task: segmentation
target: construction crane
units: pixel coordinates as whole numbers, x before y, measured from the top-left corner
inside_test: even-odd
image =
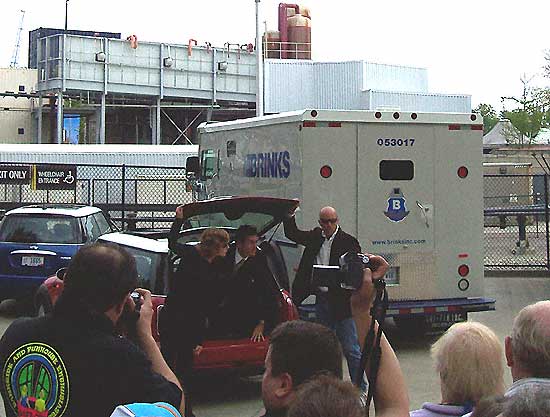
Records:
[[[20,10],[21,14],[21,16],[19,26],[17,33],[16,42],[13,53],[10,65],[12,67],[17,67],[18,65],[19,53],[20,48],[21,36],[23,29],[23,25],[25,13],[25,10]]]

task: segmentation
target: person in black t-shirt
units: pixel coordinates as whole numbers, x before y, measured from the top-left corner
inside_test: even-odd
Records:
[[[150,291],[137,289],[141,296],[141,308],[138,316],[135,312],[135,304],[130,295],[137,284],[137,273],[134,259],[128,252],[114,245],[96,243],[84,247],[74,256],[65,275],[63,292],[54,308],[53,314],[38,318],[23,318],[12,322],[0,341],[0,386],[7,417],[20,415],[97,417],[110,415],[117,405],[135,402],[166,402],[183,411],[185,405],[180,383],[163,358],[151,332],[152,306]],[[117,332],[117,325],[126,317],[133,317],[127,329],[135,337],[135,343]]]

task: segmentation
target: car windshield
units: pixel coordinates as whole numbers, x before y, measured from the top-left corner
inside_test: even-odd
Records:
[[[51,243],[74,244],[82,243],[82,238],[79,224],[76,218],[64,216],[24,215],[14,215],[5,215],[0,227],[0,241],[6,242],[27,243]]]
[[[182,228],[184,230],[209,228],[210,227],[220,227],[232,229],[236,229],[242,225],[250,225],[254,226],[259,230],[263,229],[274,221],[274,216],[269,214],[249,212],[243,212],[233,215],[233,213],[215,212],[196,215],[189,218],[184,224]]]

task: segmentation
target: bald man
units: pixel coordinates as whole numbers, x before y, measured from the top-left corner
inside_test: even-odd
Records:
[[[504,396],[509,398],[522,391],[537,386],[550,390],[550,301],[546,300],[529,305],[523,308],[515,318],[511,334],[505,338],[505,353],[507,364],[511,372],[513,383]],[[468,417],[473,414],[465,414],[464,417]],[[494,401],[499,401],[497,397]]]
[[[321,209],[319,214],[318,227],[308,231],[298,230],[293,214],[284,220],[284,230],[287,238],[305,247],[292,287],[292,296],[295,303],[299,305],[311,294],[316,294],[316,313],[318,321],[335,331],[343,348],[351,378],[355,379],[358,371],[361,354],[355,322],[352,317],[350,302],[351,291],[338,288],[314,288],[311,281],[313,265],[339,265],[339,257],[347,252],[361,253],[361,248],[357,239],[343,231],[340,227],[337,212],[333,207],[328,206]],[[366,385],[362,384],[363,390]]]

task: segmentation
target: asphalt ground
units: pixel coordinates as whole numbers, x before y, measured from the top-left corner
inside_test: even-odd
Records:
[[[197,381],[197,392],[194,398],[194,412],[199,417],[221,417],[256,416],[262,408],[261,395],[261,376],[243,377],[227,374],[205,376]],[[426,401],[440,401],[438,379],[429,354],[430,345],[437,339],[437,335],[422,335],[414,332],[414,328],[405,333],[399,330],[389,321],[386,326],[387,335],[396,352],[406,379],[411,402],[411,409],[417,409]],[[550,297],[550,278],[526,276],[492,276],[486,278],[486,296],[493,297],[497,300],[496,311],[469,314],[469,319],[481,322],[492,328],[501,340],[509,333],[514,316],[526,305]],[[0,330],[2,334],[17,315],[15,303],[6,301],[0,305]],[[512,382],[507,370],[505,374],[507,385]],[[5,417],[3,404],[0,408],[0,417]]]

